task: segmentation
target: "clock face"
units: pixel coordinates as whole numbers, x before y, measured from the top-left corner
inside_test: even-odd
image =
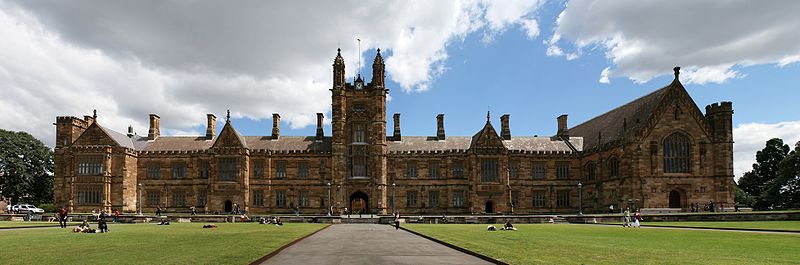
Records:
[[[356,82],[355,86],[357,90],[363,89],[363,83],[361,82]]]

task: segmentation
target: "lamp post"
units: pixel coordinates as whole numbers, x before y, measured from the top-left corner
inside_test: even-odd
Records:
[[[396,206],[395,208],[396,202],[396,183],[393,182],[392,185],[392,214],[395,214],[396,212]]]
[[[578,183],[579,195],[579,215],[582,215],[582,186],[583,186],[581,182]]]
[[[328,216],[331,216],[331,211],[332,207],[331,200],[331,183],[329,182],[327,183],[328,191]]]
[[[506,167],[507,175],[507,186],[509,194],[509,202],[511,215],[515,214],[514,213],[514,209],[513,196],[510,184],[510,175],[511,171],[510,167]]]
[[[142,185],[140,182],[138,185],[138,215],[141,216],[142,214]]]

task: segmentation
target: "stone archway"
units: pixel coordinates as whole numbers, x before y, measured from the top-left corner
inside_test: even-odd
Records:
[[[230,200],[226,200],[224,204],[224,212],[227,213],[231,213],[233,210],[233,204]]]
[[[669,208],[683,208],[683,202],[685,199],[680,190],[676,189],[669,192],[669,197],[668,201],[669,205]]]
[[[493,214],[494,212],[494,205],[492,201],[486,201],[485,204],[485,213],[488,214]]]
[[[350,197],[350,213],[365,213],[363,214],[369,213],[369,198],[367,194],[361,191],[355,191]]]

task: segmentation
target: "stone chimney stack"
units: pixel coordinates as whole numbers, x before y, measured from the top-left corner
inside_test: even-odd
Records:
[[[134,134],[134,130],[132,126],[133,125],[129,125],[127,135],[130,139],[131,138],[136,134]]]
[[[438,114],[437,117],[437,139],[440,140],[444,140],[446,139],[444,125],[444,114]]]
[[[511,140],[511,135],[509,125],[509,120],[510,116],[509,114],[505,114],[501,116],[501,137],[505,140]]]
[[[216,116],[213,114],[208,113],[210,114],[207,114],[207,124],[206,139],[209,140],[213,139],[215,135],[216,131]]]
[[[316,140],[319,141],[323,141],[324,139],[323,121],[324,115],[323,117],[323,113],[317,113],[317,119],[316,136]]]
[[[158,115],[154,114],[149,114],[150,120],[150,126],[148,136],[148,140],[154,140],[160,136],[160,118]]]
[[[558,117],[557,116],[558,127],[557,136],[564,138],[568,138],[569,136],[569,130],[567,126],[567,120],[568,116],[567,114],[563,114]]]
[[[403,140],[401,139],[400,120],[400,113],[394,113],[393,118],[394,131],[393,132],[393,141],[399,141]]]
[[[279,138],[280,134],[280,115],[277,113],[273,113],[273,121],[272,134],[271,139],[276,140]]]

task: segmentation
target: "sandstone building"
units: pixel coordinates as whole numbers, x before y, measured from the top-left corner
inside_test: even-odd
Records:
[[[345,64],[339,53],[333,63],[332,116],[331,136],[323,135],[323,113],[317,113],[317,131],[315,136],[285,136],[280,133],[280,115],[273,114],[272,134],[264,136],[241,136],[227,117],[218,136],[216,116],[209,114],[206,135],[191,137],[160,136],[160,116],[150,113],[149,135],[123,134],[102,126],[94,116],[56,118],[56,132],[54,196],[57,205],[67,205],[77,212],[101,208],[136,212],[140,192],[144,211],[152,212],[157,205],[172,211],[188,211],[190,205],[209,212],[232,212],[234,203],[250,213],[281,213],[326,214],[330,208],[336,214],[348,207],[352,212],[385,213],[396,210],[405,214],[512,213],[517,214],[606,210],[607,206],[688,209],[691,203],[722,202],[729,206],[733,203],[732,134],[732,107],[730,102],[710,104],[703,114],[679,81],[679,67],[675,69],[675,81],[662,88],[572,128],[568,127],[566,114],[557,118],[558,133],[552,136],[511,136],[509,114],[500,116],[499,133],[487,113],[485,125],[472,136],[446,136],[443,113],[436,116],[438,129],[435,136],[401,136],[400,113],[393,114],[391,135],[387,135],[386,96],[383,61],[379,50],[372,66],[372,80],[367,84],[360,76],[351,83],[345,82]]]

